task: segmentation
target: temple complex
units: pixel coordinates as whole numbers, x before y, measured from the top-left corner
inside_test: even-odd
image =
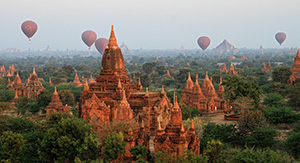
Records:
[[[27,97],[35,99],[40,93],[40,92],[44,90],[44,88],[42,84],[38,79],[38,77],[35,71],[35,68],[33,68],[33,72],[30,76],[29,80],[26,86],[26,93]]]
[[[230,67],[227,73],[229,75],[238,75],[237,72],[236,72],[234,67],[232,63],[231,63]]]
[[[198,75],[196,75],[195,85],[191,78],[190,73],[188,74],[188,78],[186,82],[184,90],[182,91],[182,95],[180,103],[182,105],[186,105],[197,108],[200,112],[204,113],[221,112],[227,111],[230,109],[228,105],[226,103],[223,96],[224,88],[222,84],[222,77],[220,77],[220,82],[218,90],[218,92],[216,93],[211,79],[209,79],[208,74],[206,71],[206,76],[204,80],[201,88],[198,82]]]
[[[265,63],[263,63],[263,67],[262,67],[261,71],[267,72],[271,72],[272,71],[272,67],[270,61],[269,62],[267,67]]]
[[[123,122],[136,124],[127,131],[128,136],[123,139],[127,142],[125,157],[131,156],[129,149],[134,146],[139,145],[144,145],[150,148],[149,146],[150,137],[155,137],[158,129],[165,129],[169,125],[170,129],[166,131],[173,131],[172,136],[167,134],[169,143],[168,144],[164,143],[166,136],[161,137],[156,139],[165,144],[161,144],[154,145],[155,151],[169,149],[173,151],[181,150],[187,146],[187,144],[199,149],[199,138],[192,138],[192,136],[187,129],[181,132],[177,128],[178,126],[176,122],[175,129],[173,123],[169,121],[172,119],[172,112],[181,117],[181,110],[176,106],[173,107],[163,88],[161,92],[150,92],[147,87],[144,92],[140,79],[136,83],[131,80],[127,74],[125,67],[123,55],[116,39],[113,26],[109,40],[108,46],[106,47],[102,57],[102,66],[100,71],[100,75],[96,78],[95,82],[90,82],[89,86],[87,80],[79,103],[79,116],[92,124],[94,130],[102,132],[105,122]],[[178,139],[186,141],[185,143],[178,142],[177,139]],[[173,115],[173,119],[179,118]],[[181,133],[183,134],[182,138],[179,137]],[[169,144],[176,144],[168,147]],[[196,145],[191,145],[192,142]]]
[[[247,60],[248,58],[244,55],[242,55],[241,60]]]
[[[66,113],[71,114],[70,109],[71,107],[67,105],[63,106],[63,105],[59,97],[59,95],[55,86],[55,90],[52,96],[51,101],[47,107],[46,108],[46,116],[49,117],[51,113],[55,113],[62,112]]]
[[[297,54],[294,60],[293,66],[291,68],[292,74],[289,79],[288,82],[290,84],[295,84],[296,80],[300,78],[300,56],[299,49],[297,53]]]
[[[232,63],[231,64],[229,69],[226,68],[226,64],[224,62],[222,69],[220,69],[220,72],[224,72],[229,75],[237,75],[237,72],[236,72],[234,67]]]
[[[9,66],[9,68],[6,72],[5,66],[3,64],[0,69],[0,76],[4,76],[11,77],[15,74],[14,73],[16,70],[14,66],[14,65]]]
[[[173,155],[177,156],[179,155],[183,155],[185,150],[189,150],[194,153],[196,154],[200,154],[200,140],[198,136],[196,135],[194,126],[192,121],[191,128],[189,129],[183,125],[182,118],[182,113],[177,101],[177,97],[175,97],[174,107],[172,108],[171,113],[171,118],[164,130],[163,128],[162,128],[160,123],[159,123],[155,138],[154,140],[155,152],[162,151],[163,151],[169,154],[169,155]]]

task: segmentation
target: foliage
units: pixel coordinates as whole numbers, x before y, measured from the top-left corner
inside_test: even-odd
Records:
[[[219,141],[215,141],[214,139],[212,140],[208,142],[207,141],[207,146],[204,151],[204,155],[208,157],[208,163],[220,162],[223,158],[223,151],[224,145]]]
[[[272,74],[272,78],[274,82],[279,82],[283,84],[286,84],[288,80],[292,73],[290,67],[284,66],[279,66],[281,67],[277,67],[273,70]]]
[[[58,93],[60,97],[61,102],[65,105],[66,104],[70,106],[74,106],[75,102],[74,96],[72,92],[69,90],[59,90]]]
[[[107,141],[105,141],[104,150],[103,148],[104,157],[104,161],[106,162],[110,162],[114,160],[118,160],[121,155],[125,153],[125,150],[126,142],[124,142],[124,137],[122,133],[121,132],[116,134],[113,133],[109,136]]]
[[[208,159],[205,155],[196,155],[193,153],[187,150],[185,150],[184,154],[179,156],[171,155],[163,151],[159,151],[155,153],[155,162],[158,163],[193,163],[207,163]]]
[[[275,151],[268,149],[270,148],[264,149],[259,149],[255,150],[254,148],[250,148],[246,147],[246,149],[242,150],[238,149],[234,149],[231,151],[230,152],[232,153],[230,158],[228,161],[232,163],[291,163],[295,161],[293,159],[289,157],[289,155],[284,152],[280,151]]]
[[[142,145],[138,145],[138,146],[133,147],[129,150],[130,152],[133,156],[132,155],[132,160],[137,161],[139,157],[143,158],[145,159],[147,155],[148,152],[147,147]]]
[[[16,111],[16,107],[11,104],[8,102],[0,102],[0,115],[5,111]]]
[[[277,131],[274,129],[269,127],[265,127],[261,129],[255,129],[251,134],[247,135],[246,134],[246,139],[245,143],[249,146],[253,146],[261,148],[271,147],[277,142],[274,139],[274,137],[278,135]]]
[[[200,111],[196,108],[184,105],[186,106],[182,107],[181,106],[182,118],[184,120],[185,120],[189,118],[193,118],[198,116],[200,115]]]
[[[204,126],[203,128],[204,124],[200,117],[195,117],[192,119],[190,118],[186,120],[183,120],[184,127],[185,125],[188,128],[192,127],[191,126],[192,120],[194,124],[195,131],[199,138],[201,138],[203,134]]]
[[[237,129],[236,131],[235,125],[229,124],[231,125],[225,124],[221,124],[209,123],[204,126],[204,130],[203,135],[201,139],[200,147],[200,151],[204,151],[204,150],[207,146],[208,142],[212,140],[217,140],[222,142],[223,143],[229,143],[235,140],[235,136]]]
[[[299,110],[300,108],[300,95],[299,97],[300,91],[300,84],[295,84],[297,85],[289,85],[286,90],[288,93],[288,105],[294,108],[295,109]]]
[[[267,107],[263,109],[262,110],[266,118],[269,122],[273,124],[286,123],[292,123],[296,122],[300,120],[300,115],[295,112],[289,107]]]
[[[246,110],[242,113],[242,117],[239,119],[238,124],[239,133],[243,135],[244,134],[248,134],[255,130],[255,129],[259,129],[264,127],[268,124],[266,124],[266,119],[263,113],[259,110]]]
[[[47,92],[45,89],[44,91],[42,91],[39,95],[36,100],[37,100],[37,105],[40,107],[44,107],[48,106],[51,101],[51,98],[52,94]]]
[[[97,140],[93,137],[91,129],[89,124],[87,124],[81,119],[75,118],[73,117],[63,116],[68,118],[62,118],[55,123],[46,123],[45,128],[46,126],[45,134],[40,141],[40,146],[38,149],[39,155],[41,160],[45,162],[58,162],[73,161],[77,157],[83,160],[88,160],[92,159],[92,160],[96,159],[97,155],[98,146],[97,144]],[[56,122],[55,121],[52,115],[52,122]],[[62,117],[61,115],[56,117]]]
[[[22,149],[26,141],[24,140],[22,135],[11,131],[4,131],[0,138],[0,156],[1,162],[19,162],[21,158],[20,159]]]
[[[35,113],[39,111],[40,108],[39,107],[37,104],[36,100],[31,99],[25,96],[23,97],[19,97],[17,100],[16,105],[18,113],[20,113],[24,115],[27,112]]]
[[[230,106],[235,100],[236,100],[240,97],[248,97],[254,100],[255,107],[256,106],[258,106],[260,102],[260,96],[263,92],[262,90],[255,81],[251,81],[247,82],[244,78],[237,76],[232,76],[234,77],[228,76],[226,80],[222,82],[225,87],[225,89],[224,96],[227,100]]]
[[[293,132],[295,133],[291,133],[286,141],[286,147],[289,153],[291,153],[295,158],[299,159],[300,155],[300,132]]]
[[[15,96],[15,92],[13,91],[2,89],[0,89],[0,102],[11,102],[9,101],[13,100],[14,96]]]
[[[267,95],[264,99],[263,103],[264,105],[272,107],[272,106],[276,107],[280,107],[288,105],[287,104],[285,100],[284,102],[284,98],[281,94],[275,93],[269,93],[271,94],[267,94]]]

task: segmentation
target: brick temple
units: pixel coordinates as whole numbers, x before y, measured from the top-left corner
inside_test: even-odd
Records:
[[[126,132],[131,136],[125,139],[127,143],[125,156],[130,156],[129,148],[138,145],[146,145],[150,151],[154,148],[154,151],[165,151],[171,154],[183,154],[183,148],[192,149],[198,154],[199,152],[193,149],[199,149],[199,137],[193,132],[192,128],[190,132],[182,123],[181,112],[176,100],[173,107],[163,88],[161,92],[150,92],[147,87],[144,92],[140,79],[137,84],[131,80],[127,74],[125,67],[123,55],[116,39],[113,26],[112,27],[109,42],[102,57],[102,66],[100,71],[100,75],[96,78],[95,82],[91,82],[90,85],[86,84],[79,103],[79,111],[80,117],[92,124],[94,130],[99,131],[103,130],[104,124],[107,122],[134,122],[138,125],[131,128]],[[152,143],[155,138],[158,143]],[[184,131],[179,130],[184,127]]]
[[[291,68],[292,74],[289,79],[288,82],[290,84],[295,84],[296,80],[300,78],[300,56],[299,49],[295,57],[293,65]]]

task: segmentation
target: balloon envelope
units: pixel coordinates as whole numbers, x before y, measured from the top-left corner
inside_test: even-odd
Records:
[[[203,51],[208,47],[210,43],[210,39],[206,36],[201,36],[203,37],[199,37],[197,41],[199,46],[200,46]]]
[[[278,32],[277,34],[276,32],[275,38],[280,45],[284,42],[286,38],[286,34],[282,32]]]
[[[34,22],[30,20],[23,22],[21,26],[21,28],[23,32],[28,38],[30,40],[32,36],[36,33],[37,29],[37,24]]]
[[[103,55],[104,52],[106,47],[108,44],[108,40],[105,38],[100,38],[96,40],[95,43],[96,48],[100,53],[101,54]]]
[[[83,32],[81,37],[82,37],[83,42],[90,48],[97,38],[97,36],[95,32],[90,30],[86,30],[88,31]]]

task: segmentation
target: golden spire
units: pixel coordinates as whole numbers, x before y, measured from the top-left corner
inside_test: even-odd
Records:
[[[141,85],[141,81],[139,76],[138,83],[138,85]]]
[[[192,119],[191,125],[191,129],[194,129],[194,123]]]
[[[191,80],[191,76],[189,71],[188,74],[188,80]]]
[[[141,124],[141,128],[144,128],[144,120],[142,120]]]
[[[208,72],[206,70],[206,75],[205,79],[209,79],[208,76]]]
[[[164,86],[162,84],[162,88],[161,93],[163,94],[167,93],[164,91]]]
[[[185,132],[184,126],[182,122],[181,124],[181,127],[180,132],[183,132],[181,133]]]
[[[36,74],[35,67],[33,67],[33,74],[35,75]]]
[[[147,86],[145,96],[149,96],[148,88]]]
[[[123,87],[122,94],[122,98],[121,103],[126,102],[127,102],[126,96],[124,88]]]
[[[114,31],[114,27],[112,24],[111,29],[111,34],[109,40],[108,47],[110,48],[114,46],[118,46],[117,43],[117,42]]]
[[[118,86],[116,87],[121,88],[122,88],[121,82],[119,77],[118,82]]]
[[[58,93],[56,88],[55,86],[55,90],[53,94],[54,95],[58,95]]]
[[[173,109],[174,108],[175,109],[179,109],[178,101],[177,100],[177,96],[175,96],[174,105]]]

